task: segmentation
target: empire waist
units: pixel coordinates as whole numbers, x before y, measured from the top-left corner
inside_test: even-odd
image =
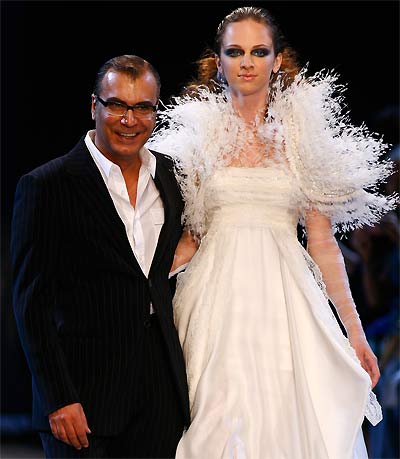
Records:
[[[220,227],[260,227],[285,229],[291,232],[295,231],[297,227],[298,216],[286,208],[274,209],[261,207],[259,204],[254,206],[239,206],[231,207],[227,206],[223,208],[214,209],[208,213],[208,229]]]

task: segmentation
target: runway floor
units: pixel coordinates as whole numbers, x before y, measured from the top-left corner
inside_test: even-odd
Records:
[[[39,439],[35,437],[20,437],[4,438],[3,436],[1,443],[0,455],[1,459],[17,459],[21,458],[28,459],[40,458],[44,459],[44,454],[42,449],[41,444]]]

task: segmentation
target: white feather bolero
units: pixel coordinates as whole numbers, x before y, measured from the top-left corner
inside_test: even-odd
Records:
[[[303,219],[306,211],[311,207],[330,217],[334,230],[343,232],[366,225],[374,225],[384,213],[394,208],[399,200],[397,196],[384,196],[378,193],[377,188],[392,172],[392,163],[381,158],[388,148],[376,134],[370,133],[364,125],[358,127],[351,124],[347,115],[343,113],[344,106],[343,95],[344,87],[336,83],[337,75],[321,72],[309,78],[304,69],[286,90],[278,81],[268,109],[268,116],[255,124],[258,137],[265,141],[265,166],[271,159],[271,151],[275,151],[273,161],[282,160],[297,183],[301,198],[299,207],[300,223]],[[225,167],[246,148],[248,141],[245,122],[234,112],[228,92],[216,94],[205,88],[200,88],[197,98],[179,97],[161,113],[161,120],[147,146],[172,157],[175,163],[177,177],[181,187],[185,203],[183,223],[200,238],[205,234],[204,182],[218,167]]]

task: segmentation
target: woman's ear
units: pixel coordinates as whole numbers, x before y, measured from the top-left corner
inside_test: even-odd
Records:
[[[221,73],[223,73],[222,70],[220,57],[219,57],[216,53],[214,57],[217,68],[217,70]]]
[[[273,67],[273,72],[276,73],[278,72],[282,63],[282,57],[283,59],[282,53],[278,53],[278,54],[275,59]]]

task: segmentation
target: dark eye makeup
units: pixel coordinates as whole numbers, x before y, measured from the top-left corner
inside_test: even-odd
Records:
[[[242,55],[243,55],[243,50],[236,48],[228,48],[224,50],[224,54],[227,56],[232,57],[236,57]]]
[[[238,48],[228,48],[224,50],[224,54],[229,57],[236,57],[244,55],[244,51],[242,49]],[[252,49],[251,54],[257,57],[264,57],[269,55],[271,51],[267,48],[264,47],[260,48]]]
[[[264,57],[269,55],[270,54],[270,50],[267,48],[258,48],[253,50],[252,49],[252,54],[258,57]]]

